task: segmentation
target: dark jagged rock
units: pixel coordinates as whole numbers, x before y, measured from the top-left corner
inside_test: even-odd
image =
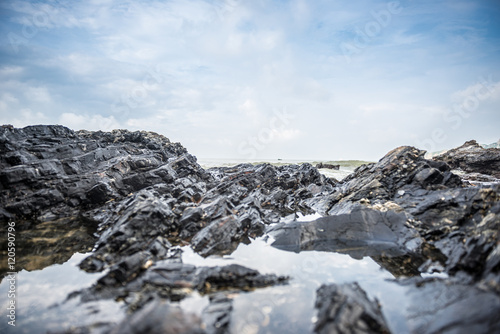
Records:
[[[446,191],[439,191],[432,193],[420,193],[405,199],[396,200],[415,218],[411,223],[427,242],[435,246],[445,256],[447,269],[451,274],[459,270],[465,270],[479,278],[489,274],[484,271],[485,260],[496,246],[500,236],[500,189],[498,185],[491,188],[465,188]]]
[[[416,190],[424,189],[433,190],[454,188],[463,186],[459,177],[451,172],[451,168],[445,163],[424,159],[425,152],[412,147],[400,147],[390,152],[383,158],[379,162],[360,166],[350,175],[343,180],[341,184],[332,191],[321,197],[312,199],[307,203],[315,210],[326,215],[333,215],[347,211],[350,205],[357,202],[385,205],[390,205],[390,201],[396,196],[409,189]]]
[[[465,187],[459,177],[452,173],[450,168],[446,163],[424,159],[424,151],[409,147],[401,147],[390,152],[377,163],[360,167],[330,194],[323,197],[316,208],[333,216],[337,217],[350,212],[360,204],[370,208],[384,212],[405,212],[407,231],[418,232],[422,240],[422,245],[429,245],[434,251],[428,252],[429,247],[421,249],[420,253],[431,261],[440,260],[448,272],[454,273],[458,270],[465,270],[479,277],[487,276],[489,272],[483,272],[485,260],[496,246],[499,236],[499,225],[500,187],[496,185],[484,187]]]
[[[40,217],[42,221],[56,216],[78,214],[82,208],[95,206],[111,200],[118,200],[133,192],[158,183],[170,183],[178,176],[189,172],[192,177],[202,179],[208,176],[180,144],[171,142],[165,137],[149,132],[131,132],[124,130],[116,130],[107,133],[82,131],[76,132],[62,126],[31,126],[21,129],[0,127],[0,195],[4,210],[0,219]],[[192,164],[191,169],[185,168],[187,163]]]
[[[226,253],[230,254],[238,245],[244,231],[239,221],[232,214],[213,221],[205,228],[195,235],[191,241],[194,250],[204,257],[215,253],[222,255]]]
[[[375,203],[384,203],[391,200],[396,196],[407,189],[418,189],[435,190],[462,187],[462,183],[459,177],[452,173],[450,168],[445,163],[424,159],[425,152],[412,147],[400,147],[390,152],[377,163],[360,166],[349,176],[345,179],[342,185],[331,197],[332,206],[328,209],[330,216],[339,210],[344,203],[364,201],[368,200]]]
[[[160,195],[164,190],[161,186],[146,190],[142,190],[126,199],[114,208],[108,207],[105,214],[106,218],[102,223],[101,227],[103,231],[96,245],[95,252],[79,266],[83,269],[90,272],[102,271],[108,265],[121,262],[125,258],[140,252],[148,252],[151,258],[160,259],[164,258],[172,244],[165,237],[170,233],[177,231],[177,226],[175,220],[175,215],[170,207],[168,193],[164,196]]]
[[[110,268],[110,271],[91,287],[76,293],[72,297],[80,296],[83,301],[114,298],[119,296],[125,300],[131,310],[139,309],[152,296],[159,295],[163,298],[174,301],[182,300],[188,294],[195,290],[203,294],[211,294],[226,290],[249,291],[278,284],[285,284],[289,278],[272,274],[261,274],[257,271],[249,268],[234,264],[221,267],[199,267],[182,263],[178,254],[174,254],[170,259],[152,265],[149,259],[142,253],[137,253],[136,255],[117,265]]]
[[[229,253],[228,246],[264,233],[264,225],[277,220],[281,214],[273,214],[273,209],[289,212],[310,209],[295,202],[296,193],[305,198],[312,195],[306,188],[312,181],[319,186],[329,186],[331,182],[318,173],[312,166],[279,168],[268,165],[254,166],[242,171],[220,170],[207,173],[182,146],[154,133],[117,130],[110,132],[73,131],[61,126],[33,126],[22,129],[3,126],[0,130],[0,183],[1,221],[15,220],[17,230],[30,239],[37,240],[36,247],[48,246],[47,251],[58,253],[52,243],[44,243],[42,226],[64,223],[72,238],[57,238],[58,249],[73,242],[76,251],[88,251],[95,245],[94,251],[79,266],[88,272],[108,271],[93,287],[78,293],[83,301],[126,298],[131,311],[141,310],[150,298],[157,294],[169,300],[178,300],[193,290],[209,293],[227,289],[248,290],[285,282],[286,278],[261,274],[256,271],[236,265],[212,268],[183,265],[180,256],[181,252],[171,244],[192,244],[194,249],[203,255]],[[92,226],[88,236],[78,237],[74,229],[86,229],[85,225]],[[26,263],[25,268],[39,269]],[[98,240],[93,236],[97,226]]]
[[[73,131],[61,126],[33,126],[22,129],[4,126],[0,130],[0,221],[16,220],[16,232],[23,243],[18,250],[18,269],[40,269],[52,263],[65,261],[74,251],[93,251],[79,266],[87,272],[104,272],[92,286],[71,294],[68,300],[78,297],[83,304],[102,299],[124,301],[130,316],[116,327],[105,325],[108,332],[170,331],[176,322],[185,331],[221,333],[229,331],[233,305],[228,291],[240,292],[285,283],[288,278],[259,272],[236,264],[216,267],[190,265],[182,262],[182,246],[188,245],[202,257],[231,254],[237,246],[267,232],[275,238],[273,246],[297,252],[310,250],[345,253],[357,259],[368,256],[399,279],[395,282],[424,297],[413,299],[407,323],[416,331],[432,332],[457,331],[459,327],[472,331],[498,331],[500,320],[497,316],[500,293],[500,184],[464,182],[472,176],[456,176],[451,168],[481,173],[480,178],[495,177],[495,151],[479,149],[474,143],[452,151],[444,161],[424,159],[424,152],[412,147],[400,147],[390,152],[378,162],[361,166],[340,183],[325,177],[309,164],[280,166],[247,164],[204,170],[181,145],[152,132],[117,130],[110,132]],[[385,331],[387,327],[376,304],[355,284],[323,287],[318,293],[318,332],[336,331]],[[208,296],[210,303],[201,316],[204,324],[170,305],[194,293]],[[324,217],[308,222],[294,221],[298,214],[320,213]],[[468,319],[464,316],[465,304],[481,309]],[[447,277],[434,282],[420,276],[436,272]],[[433,301],[441,290],[447,293],[443,303]],[[431,303],[433,312],[428,314],[418,310]],[[91,324],[79,328],[84,332],[93,332]],[[2,242],[2,255],[6,254],[6,245]]]
[[[441,161],[445,162],[453,168],[462,170],[469,173],[477,173],[489,175],[495,177],[496,179],[500,179],[500,149],[496,148],[484,148],[478,144],[474,139],[466,142],[461,146],[434,157],[433,159],[437,161]]]
[[[316,303],[315,306],[318,310],[318,318],[315,325],[314,331],[319,334],[346,333],[391,333],[382,314],[380,306],[377,301],[370,301],[364,290],[356,283],[351,284],[335,285],[322,285],[317,291]]]
[[[314,192],[304,186],[312,182],[315,187],[329,189],[332,182],[321,175],[311,166],[285,166],[277,168],[269,165],[249,166],[235,174],[233,169],[221,169],[209,171],[214,177],[209,184],[192,177],[178,178],[169,183],[159,183],[141,190],[119,202],[114,201],[105,205],[106,213],[101,209],[88,211],[85,215],[89,218],[100,222],[102,232],[95,251],[80,267],[88,271],[100,271],[110,264],[120,262],[123,258],[140,250],[149,252],[154,260],[162,259],[171,244],[164,238],[167,234],[172,242],[189,242],[201,256],[230,254],[240,242],[246,242],[247,238],[263,235],[265,225],[278,221],[280,216],[303,210],[311,210],[303,200],[314,196]]]
[[[274,226],[270,232],[276,239],[273,245],[280,248],[294,251],[311,250],[332,251],[346,253],[354,257],[370,256],[378,263],[397,277],[415,276],[414,284],[418,286],[422,280],[420,274],[428,272],[443,272],[450,275],[450,280],[443,280],[452,287],[447,290],[452,301],[461,307],[472,301],[461,294],[461,288],[454,289],[455,277],[461,277],[461,283],[494,295],[492,302],[495,306],[500,296],[500,253],[498,245],[500,238],[500,185],[470,187],[461,181],[446,163],[424,159],[424,152],[410,147],[402,147],[390,152],[377,163],[359,167],[352,175],[348,177],[330,193],[313,198],[308,203],[316,209],[331,216],[308,222],[296,222]],[[475,328],[473,322],[480,321],[482,330],[499,326],[500,319],[485,311],[484,319],[469,321],[465,327]],[[453,316],[440,322],[433,314],[428,316],[440,323],[452,322]],[[386,247],[380,247],[380,240],[390,242]],[[417,305],[426,304],[423,300]]]
[[[325,163],[317,163],[315,167],[319,169],[329,169],[338,170],[340,169],[340,165],[337,165]]]

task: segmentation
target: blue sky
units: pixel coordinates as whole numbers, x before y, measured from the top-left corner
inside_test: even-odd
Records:
[[[455,147],[472,138],[487,144],[500,139],[500,3],[496,1],[383,1],[283,0],[279,1],[209,0],[131,1],[0,1],[0,122],[20,127],[32,124],[62,124],[74,129],[105,130],[120,128],[155,131],[183,144],[190,152],[200,158],[265,159],[378,159],[395,146],[410,145],[432,151]]]

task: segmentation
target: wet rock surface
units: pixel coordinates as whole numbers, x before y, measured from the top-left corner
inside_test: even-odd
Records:
[[[492,176],[497,179],[500,179],[500,149],[496,148],[484,148],[478,144],[475,140],[471,140],[459,147],[448,151],[435,157],[434,160],[439,161],[443,161],[453,168],[462,170],[468,173],[474,173],[483,174],[488,176]]]
[[[445,280],[437,278],[427,279],[413,279],[401,280],[401,284],[410,286],[408,297],[414,302],[408,308],[409,330],[415,333],[497,333],[500,329],[499,317],[500,301],[497,294],[493,293],[488,289],[484,289],[481,285],[468,284],[460,276]]]
[[[3,219],[14,216],[28,218],[39,217],[45,220],[72,212],[79,214],[83,208],[96,206],[111,200],[121,199],[131,193],[151,185],[163,182],[170,183],[176,175],[191,174],[200,177],[206,176],[204,172],[197,164],[189,163],[194,159],[179,143],[171,143],[167,138],[148,132],[131,132],[123,130],[116,130],[110,133],[81,131],[75,132],[62,126],[31,126],[21,129],[10,129],[4,126],[0,130],[0,180],[3,208],[1,213]],[[188,168],[198,168],[193,171]]]
[[[406,289],[410,295],[404,320],[410,332],[421,333],[461,332],[462,327],[471,332],[485,333],[498,331],[500,324],[500,185],[494,182],[473,185],[451,170],[456,168],[495,176],[494,152],[483,153],[466,163],[481,168],[467,169],[456,157],[468,154],[469,149],[458,148],[453,159],[424,159],[425,152],[412,147],[400,147],[390,152],[378,162],[361,166],[341,182],[325,177],[309,164],[279,166],[246,164],[204,170],[182,146],[154,133],[117,130],[110,132],[73,131],[61,126],[32,126],[21,129],[0,127],[0,219],[2,223],[15,220],[18,236],[22,243],[18,269],[33,270],[64,261],[74,252],[91,252],[78,266],[88,273],[102,273],[91,286],[80,288],[68,295],[67,303],[77,299],[82,306],[102,299],[123,303],[127,316],[123,321],[81,326],[75,331],[117,333],[163,332],[168,333],[231,333],[234,304],[231,296],[273,286],[286,286],[294,277],[261,272],[238,264],[216,266],[187,264],[183,259],[186,246],[203,258],[229,256],[242,244],[248,244],[265,235],[276,248],[297,253],[310,251],[347,254],[354,259],[370,258],[394,277],[394,285]],[[322,285],[316,296],[317,320],[311,330],[319,333],[370,332],[390,333],[391,325],[384,317],[384,306],[377,303],[354,279],[352,283]],[[208,296],[208,304],[198,316],[182,310],[177,303],[194,294]],[[300,222],[297,217],[316,213],[323,217]],[[470,155],[478,154],[479,149],[473,148]],[[441,275],[429,280],[428,275]],[[475,311],[467,313],[471,304]]]

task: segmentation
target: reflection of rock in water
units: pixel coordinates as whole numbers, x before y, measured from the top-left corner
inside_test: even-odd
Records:
[[[155,299],[147,304],[140,310],[117,325],[109,334],[137,334],[141,333],[160,334],[177,334],[181,333],[200,334],[206,333],[202,328],[201,320],[196,315],[184,313],[180,308],[171,305],[159,299]]]
[[[377,256],[371,256],[371,258],[383,268],[390,272],[394,277],[403,277],[420,276],[421,272],[419,267],[424,263],[425,259],[417,254],[407,254],[399,256],[388,256],[384,254]]]
[[[295,251],[307,250],[340,251],[344,245],[355,244],[364,245],[373,245],[373,255],[392,250],[397,256],[413,250],[405,247],[407,245],[415,250],[421,242],[418,233],[404,225],[408,217],[404,214],[392,212],[383,212],[367,208],[360,205],[356,205],[351,208],[350,212],[321,218],[311,222],[297,222],[275,225],[268,232],[276,239],[273,245],[277,247],[296,247]],[[380,247],[381,251],[376,250]]]
[[[278,224],[272,227],[268,232],[275,239],[272,245],[280,249],[297,252],[314,250],[347,254],[356,259],[360,259],[366,256],[371,257],[384,268],[392,273],[397,277],[404,275],[420,275],[418,269],[426,258],[416,252],[422,242],[420,235],[405,225],[408,217],[404,214],[392,212],[383,212],[357,205],[352,207],[350,213],[320,218],[311,222],[297,222]]]
[[[364,290],[356,283],[337,285],[333,284],[327,285],[322,285],[317,291],[316,302],[315,306],[318,310],[318,319],[315,325],[315,332],[320,334],[343,333],[390,333],[389,329],[383,316],[378,301],[370,301]]]
[[[95,235],[97,228],[96,222],[79,217],[70,217],[46,222],[35,224],[30,228],[25,227],[31,223],[19,221],[17,223],[18,228],[16,234],[16,262],[15,267],[16,271],[25,270],[29,271],[42,269],[53,264],[61,264],[67,261],[75,252],[87,253],[92,250],[97,239]],[[3,276],[5,272],[10,272],[6,266],[6,260],[0,264],[0,275]],[[3,255],[6,255],[7,246],[2,244],[1,250]]]
[[[206,333],[211,334],[220,334],[227,333],[230,325],[231,317],[231,313],[233,309],[233,301],[231,297],[231,292],[218,292],[210,296],[210,304],[204,309],[202,314],[203,322],[206,326]]]

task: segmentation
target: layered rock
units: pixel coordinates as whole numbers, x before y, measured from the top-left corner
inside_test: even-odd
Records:
[[[68,299],[79,298],[83,303],[95,300],[123,300],[130,316],[121,323],[106,325],[106,332],[170,332],[174,326],[185,332],[223,333],[229,331],[233,306],[228,291],[242,292],[287,283],[288,278],[234,264],[226,266],[194,266],[183,262],[183,246],[188,245],[202,257],[229,255],[240,245],[266,233],[274,239],[273,247],[295,252],[312,251],[345,253],[357,259],[369,256],[413,293],[425,292],[409,312],[408,327],[417,332],[438,332],[461,327],[485,332],[498,330],[500,322],[494,315],[500,313],[500,185],[493,182],[474,185],[454,173],[454,168],[495,175],[495,151],[480,149],[472,142],[447,154],[448,158],[424,159],[425,152],[412,147],[400,147],[390,152],[378,162],[361,166],[341,182],[326,178],[309,164],[281,166],[245,164],[204,170],[182,146],[154,133],[117,130],[110,132],[73,131],[61,126],[33,126],[20,129],[5,126],[0,128],[0,221],[15,220],[18,233],[27,241],[19,250],[18,269],[36,270],[55,262],[63,262],[75,251],[93,251],[79,266],[87,272],[104,272],[92,286],[73,293]],[[354,283],[323,286],[317,293],[318,320],[315,325],[316,332],[389,332],[381,307]],[[195,293],[209,296],[210,304],[200,317],[185,313],[171,304]],[[478,312],[468,321],[461,312],[466,305],[487,305],[487,312]],[[432,302],[432,315],[418,310],[429,300],[433,300],[442,288],[447,292],[443,302]],[[304,222],[295,220],[298,214],[320,213],[322,218]],[[34,264],[28,254],[35,248],[44,260]],[[421,277],[437,272],[444,276],[430,280]]]
[[[296,251],[311,250],[345,252],[353,257],[370,256],[383,267],[401,279],[400,283],[406,286],[410,283],[412,293],[420,294],[421,286],[426,286],[426,296],[414,306],[423,310],[428,308],[424,300],[436,300],[445,288],[447,297],[432,306],[433,312],[409,310],[409,328],[417,332],[439,333],[447,330],[454,331],[464,328],[480,333],[495,332],[500,324],[500,319],[494,315],[500,313],[500,259],[499,255],[500,225],[500,184],[471,186],[451,171],[451,167],[443,162],[424,159],[424,151],[409,147],[401,147],[390,152],[378,162],[360,167],[331,193],[309,201],[311,206],[329,216],[310,222],[298,222],[276,226],[269,232],[276,238],[275,245],[280,248]],[[339,312],[338,292],[346,287],[333,285],[329,288],[337,291],[329,297],[319,294],[317,301],[320,314],[330,314],[319,318],[316,331],[343,332],[356,331],[359,321],[352,317]],[[373,314],[373,305],[359,302],[349,302],[341,299],[347,310],[353,309],[352,303],[359,309],[355,314]],[[430,281],[420,278],[422,273],[444,272],[448,277]],[[467,318],[465,310],[471,305],[476,305],[480,309],[487,308]],[[372,332],[383,332],[387,329],[368,329]],[[409,283],[403,279],[408,276],[415,276]],[[370,327],[363,323],[363,331]]]
[[[26,238],[37,240],[36,247],[48,246],[47,251],[57,254],[69,245],[73,251],[95,251],[79,265],[88,272],[108,271],[93,287],[72,294],[84,301],[123,297],[132,313],[146,306],[149,300],[159,294],[163,300],[180,300],[194,290],[209,295],[225,289],[248,290],[286,282],[286,278],[273,275],[264,275],[252,269],[235,265],[223,267],[195,267],[182,264],[180,245],[190,244],[203,256],[231,253],[238,243],[263,234],[265,225],[279,220],[282,215],[311,210],[302,200],[333,188],[333,183],[310,165],[274,167],[266,164],[258,166],[242,165],[235,168],[203,170],[182,146],[154,133],[116,130],[109,133],[103,132],[74,131],[61,126],[33,126],[20,129],[5,126],[0,129],[0,181],[1,221],[15,220],[18,231],[26,230]],[[41,225],[59,226],[54,222],[63,222],[70,228],[79,225],[88,233],[75,241],[75,233],[63,233],[57,237],[57,244],[42,244],[39,233]],[[64,254],[53,256],[46,266],[58,261],[65,262],[73,253],[65,250]],[[136,331],[132,320],[119,325],[120,330]],[[27,268],[41,269],[44,265],[33,267],[26,261],[18,261],[18,269]],[[159,324],[148,329],[164,328]]]
[[[394,229],[398,226],[405,226],[407,238],[413,237],[417,232],[422,253],[432,261],[440,259],[449,271],[466,270],[479,276],[487,276],[489,272],[483,272],[482,267],[490,268],[485,261],[497,247],[500,205],[500,185],[492,185],[481,187],[467,187],[458,176],[451,172],[451,167],[443,162],[424,159],[425,152],[411,147],[401,147],[390,152],[377,163],[362,166],[335,188],[332,193],[309,200],[309,204],[318,211],[337,218],[332,219],[330,236],[315,236],[316,238],[345,239],[347,234],[357,230],[360,225],[366,230],[358,236],[358,240],[366,240],[367,232],[372,239],[377,239],[377,233],[370,232],[378,226],[385,219],[373,217],[364,222],[360,219],[350,223],[352,212],[359,212],[359,207],[383,212],[404,214],[405,216],[388,224]],[[340,226],[344,224],[355,229],[351,230]],[[341,224],[332,222],[341,220],[346,222]],[[396,242],[403,247],[403,239]],[[313,223],[323,225],[323,221]],[[430,254],[429,249],[435,250]]]
[[[169,183],[180,177],[187,175],[201,180],[209,176],[196,164],[196,160],[179,143],[172,143],[165,137],[149,132],[118,130],[108,133],[83,131],[75,132],[62,126],[30,126],[22,129],[0,127],[0,190],[3,207],[0,218],[4,220],[11,217],[37,218],[48,220],[65,215],[78,214],[84,208],[99,206],[110,200],[118,200],[131,193],[158,183]]]
[[[453,168],[462,170],[468,173],[476,173],[488,175],[495,177],[496,179],[500,179],[500,148],[484,148],[478,144],[475,140],[469,140],[461,146],[450,150],[433,158],[435,161],[444,161]]]

